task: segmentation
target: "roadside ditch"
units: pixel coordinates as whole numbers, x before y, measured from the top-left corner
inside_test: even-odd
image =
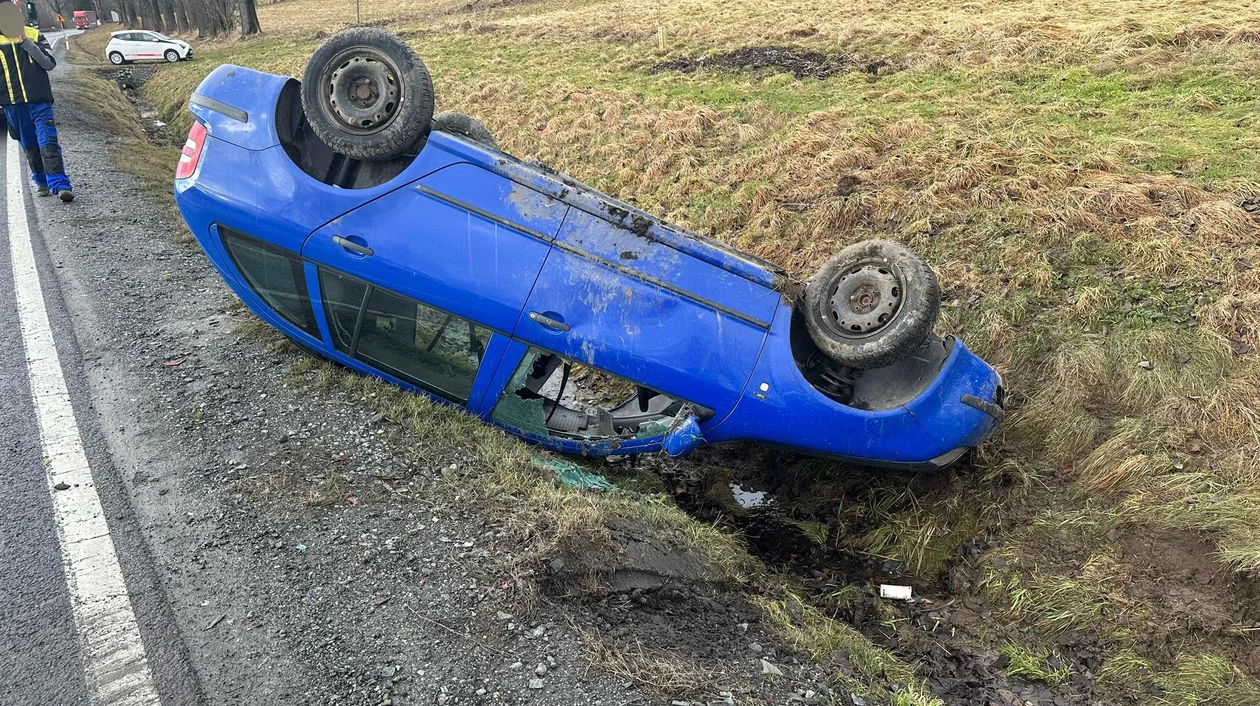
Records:
[[[276,353],[290,369],[285,381],[295,396],[350,401],[383,430],[378,442],[386,457],[407,459],[393,470],[344,468],[319,454],[293,459],[268,443],[249,450],[249,467],[277,468],[277,473],[240,477],[230,490],[256,503],[257,511],[290,518],[328,508],[403,504],[420,495],[488,513],[480,520],[515,543],[510,560],[483,562],[480,580],[512,586],[504,614],[526,611],[571,625],[585,642],[592,665],[669,697],[717,701],[745,698],[816,703],[963,704],[1093,704],[1101,654],[1089,632],[1064,634],[1055,653],[1037,656],[1032,667],[1020,666],[1026,655],[989,647],[1016,639],[1020,627],[987,602],[983,576],[994,560],[979,522],[953,555],[912,566],[867,541],[890,519],[929,496],[947,495],[950,486],[976,482],[968,465],[929,477],[871,472],[748,446],[703,449],[682,463],[656,457],[581,464],[585,471],[605,476],[619,488],[612,494],[573,490],[529,462],[536,457],[557,462],[462,416],[309,358],[258,324],[244,324],[252,344]],[[131,151],[120,165],[153,187],[149,194],[170,208],[169,175],[176,149],[142,90],[151,69],[102,70],[82,84],[108,99],[82,103],[152,154],[139,162]],[[1020,503],[1020,485],[1008,476],[985,479],[995,497]],[[878,598],[880,584],[910,584],[916,600],[909,602]],[[924,532],[923,545],[930,543],[932,529],[888,526],[888,533]],[[131,113],[122,115],[114,95],[124,98]],[[944,531],[967,536],[968,528],[950,527]],[[174,218],[172,233],[184,229]],[[923,678],[926,688],[909,688]]]

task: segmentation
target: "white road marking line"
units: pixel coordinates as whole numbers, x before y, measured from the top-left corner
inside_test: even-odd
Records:
[[[75,622],[80,635],[88,687],[94,706],[160,706],[160,702],[101,504],[91,475],[53,339],[34,256],[25,207],[26,174],[17,141],[7,140],[7,221],[18,312],[34,406],[36,410],[57,529]],[[57,491],[54,485],[68,483],[70,489]]]

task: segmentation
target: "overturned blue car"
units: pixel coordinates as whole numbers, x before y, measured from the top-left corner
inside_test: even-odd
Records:
[[[257,315],[313,354],[456,406],[533,443],[571,454],[620,455],[664,450],[677,457],[702,444],[743,440],[870,465],[920,469],[944,467],[984,440],[1004,417],[1001,377],[958,340],[933,334],[941,300],[934,273],[919,256],[893,241],[864,241],[843,249],[808,281],[798,281],[774,265],[678,228],[536,163],[521,161],[499,150],[490,132],[469,115],[435,113],[428,70],[409,47],[382,30],[356,27],[329,37],[311,59],[301,81],[226,64],[212,71],[189,100],[195,118],[173,182],[177,204],[193,234],[226,282]]]

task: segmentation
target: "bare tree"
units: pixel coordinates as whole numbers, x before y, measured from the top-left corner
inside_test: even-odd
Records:
[[[162,0],[161,5],[161,13],[165,27],[165,31],[170,32],[181,32],[185,31],[178,21],[175,14],[173,0]]]
[[[159,5],[158,0],[144,0],[143,9],[146,28],[161,32],[165,31],[164,22],[162,14]]]
[[[67,22],[66,13],[73,3],[68,0],[40,0],[48,12],[48,20],[50,24],[55,24],[60,28],[64,28]],[[55,21],[58,16],[62,18],[61,22]]]
[[[97,13],[103,17],[111,9],[116,9],[123,23],[131,29],[138,26],[165,32],[194,33],[198,36],[207,37],[225,34],[238,28],[243,37],[261,33],[256,6],[256,0],[78,0],[97,3],[102,9]],[[36,0],[48,6],[50,14],[56,14],[55,4],[68,6],[76,0]]]
[[[238,9],[241,35],[246,36],[258,34],[260,29],[255,0],[238,0]]]
[[[119,0],[122,7],[122,18],[125,25],[129,28],[135,28],[138,24],[138,18],[133,0]]]

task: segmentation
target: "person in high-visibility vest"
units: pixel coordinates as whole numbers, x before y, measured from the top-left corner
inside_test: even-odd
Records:
[[[53,97],[48,72],[57,64],[48,43],[36,28],[25,26],[23,34],[14,38],[0,35],[0,69],[4,83],[0,90],[0,103],[4,108],[11,135],[15,133],[30,165],[38,196],[55,194],[64,202],[73,202],[74,196],[65,168],[54,120]]]

